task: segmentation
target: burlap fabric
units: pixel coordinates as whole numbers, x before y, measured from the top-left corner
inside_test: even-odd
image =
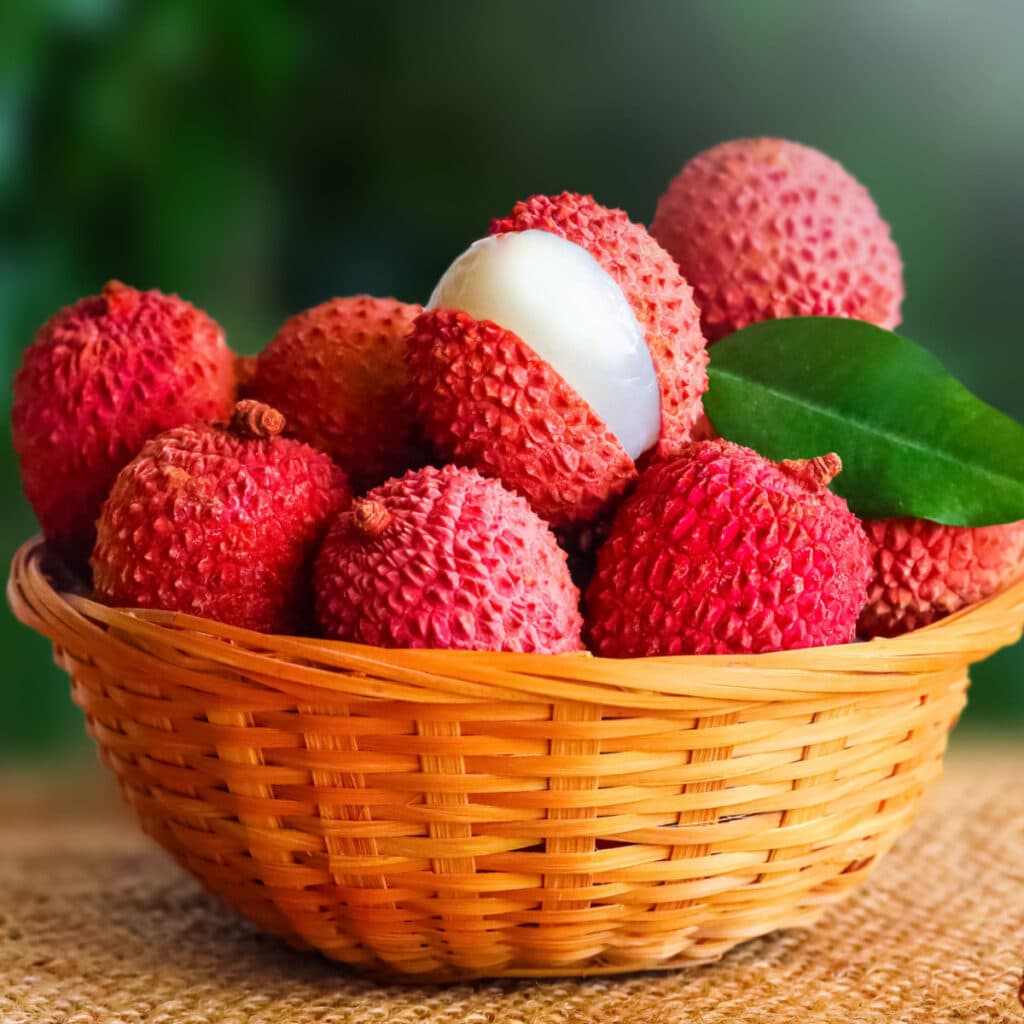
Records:
[[[883,863],[870,883],[815,928],[750,942],[718,964],[680,972],[577,981],[479,983],[450,987],[384,987],[310,954],[293,953],[223,909],[107,805],[63,789],[32,792],[23,782],[0,789],[0,1022],[215,1024],[441,1024],[684,1024],[782,1024],[786,1022],[841,1024],[1022,1024],[1021,984],[1024,965],[1024,743],[1018,751],[954,752],[944,781],[916,826]]]

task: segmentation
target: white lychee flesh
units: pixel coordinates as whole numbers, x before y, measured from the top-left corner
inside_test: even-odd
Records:
[[[430,298],[428,307],[460,310],[513,332],[568,383],[598,416],[634,461],[657,442],[660,429],[660,398],[657,378],[645,338],[627,299],[613,279],[584,248],[547,231],[530,230],[487,237],[474,243],[445,272]]]

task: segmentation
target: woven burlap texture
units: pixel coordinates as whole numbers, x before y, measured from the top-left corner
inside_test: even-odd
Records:
[[[0,804],[0,1022],[214,1024],[612,1024],[781,1024],[791,1022],[834,1024],[1020,1024],[1024,1019],[1020,993],[1024,963],[1024,751],[1015,754],[954,750],[946,777],[912,832],[903,839],[867,885],[815,927],[750,942],[714,965],[671,973],[576,981],[508,981],[446,987],[384,987],[313,955],[295,953],[246,924],[205,894],[127,822],[66,792],[57,801],[12,785]]]

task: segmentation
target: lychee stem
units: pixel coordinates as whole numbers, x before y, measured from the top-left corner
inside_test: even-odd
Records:
[[[102,296],[105,302],[108,314],[123,317],[130,317],[138,305],[139,293],[134,289],[115,279],[106,283],[102,290]]]
[[[826,488],[830,483],[842,470],[842,462],[840,456],[834,452],[810,459],[798,460],[782,460],[779,464],[781,470],[810,488],[817,490]]]
[[[255,400],[247,399],[235,403],[228,428],[239,437],[254,439],[269,439],[281,434],[285,424],[285,418],[277,409]]]
[[[357,499],[352,502],[351,510],[352,520],[355,527],[368,538],[375,538],[381,535],[391,521],[391,514],[384,504],[375,500]]]

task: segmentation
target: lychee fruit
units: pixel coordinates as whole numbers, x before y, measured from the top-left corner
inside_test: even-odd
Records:
[[[755,322],[776,318],[817,315],[861,319],[889,329],[898,326],[903,295],[902,266],[897,248],[869,193],[842,166],[816,149],[780,139],[759,138],[730,141],[706,150],[686,164],[659,202],[650,231],[674,258],[694,290],[701,313],[704,333],[711,342]]]
[[[98,296],[84,298],[58,312],[39,329],[33,342],[26,350],[14,382],[12,421],[13,444],[19,458],[24,491],[48,540],[70,560],[84,562],[91,549],[99,510],[121,468],[138,453],[144,442],[164,430],[193,421],[227,415],[234,386],[232,356],[218,323],[178,296],[138,290],[112,280]]]
[[[834,453],[810,460],[771,462],[751,450],[723,440],[696,442],[674,457],[654,465],[642,474],[634,492],[620,506],[609,538],[598,553],[597,570],[585,596],[589,646],[600,656],[627,657],[691,654],[747,654],[849,642],[854,639],[857,619],[865,603],[871,558],[861,523],[827,485],[842,467]]]
[[[1024,570],[1024,521],[1001,525],[974,528],[946,526],[925,519],[905,517],[864,522],[873,557],[873,575],[868,588],[868,602],[860,617],[860,630],[863,635],[892,637],[928,625],[999,590],[1017,571]]]
[[[290,318],[258,358],[255,376],[249,390],[250,396],[277,407],[286,418],[288,433],[330,454],[343,467],[357,489],[363,489],[424,462],[406,382],[405,339],[421,306],[362,295],[348,298],[335,298]]]
[[[327,637],[393,648],[435,648],[554,653],[581,650],[580,596],[570,577],[565,556],[548,527],[519,496],[473,470],[449,465],[439,469],[427,467],[388,481],[351,505],[331,526],[315,565],[316,608],[320,626]]]
[[[312,620],[311,564],[330,517],[349,497],[344,475],[328,456],[296,440],[280,437],[284,419],[278,411],[255,401],[238,402],[228,423],[179,427],[151,439],[118,476],[98,522],[98,540],[91,560],[97,599],[111,605],[183,612],[267,633],[294,633],[309,627]]]
[[[526,497],[534,509],[555,528],[591,523],[609,508],[637,475],[637,462],[648,453],[667,454],[688,441],[702,414],[701,397],[707,385],[705,344],[691,291],[672,261],[641,226],[631,223],[624,212],[599,206],[592,197],[566,193],[553,197],[537,196],[516,205],[509,216],[492,222],[489,236],[473,244],[444,274],[407,342],[410,384],[425,433],[443,459],[475,468]]]

